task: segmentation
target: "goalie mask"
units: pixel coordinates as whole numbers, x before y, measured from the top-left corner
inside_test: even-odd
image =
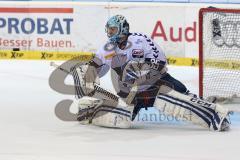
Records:
[[[122,37],[127,36],[129,33],[129,25],[125,17],[121,15],[116,15],[112,17],[107,21],[106,27],[105,25],[105,30],[110,41],[111,42],[115,43],[119,43],[120,42]]]

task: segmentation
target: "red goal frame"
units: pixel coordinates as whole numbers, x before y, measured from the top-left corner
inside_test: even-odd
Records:
[[[203,53],[204,55],[203,50],[203,14],[207,12],[215,12],[232,13],[240,13],[240,9],[228,9],[212,8],[201,8],[199,11],[199,96],[202,97],[203,95],[203,66],[204,68],[203,63]]]

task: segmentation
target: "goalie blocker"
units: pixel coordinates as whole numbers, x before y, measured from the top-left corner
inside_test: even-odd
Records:
[[[160,81],[158,82],[160,87],[156,95],[157,95],[154,102],[154,106],[161,111],[166,114],[171,115],[180,119],[188,121],[201,126],[208,129],[218,131],[224,131],[229,129],[228,110],[220,105],[216,104],[188,95],[180,93],[174,90],[165,83]],[[99,126],[118,128],[130,128],[131,126],[132,116],[134,105],[136,106],[136,104],[130,105],[126,103],[110,92],[106,90],[102,89],[100,92],[98,88],[94,87],[94,82],[91,85],[88,81],[88,85],[84,84],[78,83],[76,89],[80,89],[83,91],[91,90],[94,88],[94,92],[89,95],[81,91],[79,96],[79,105],[78,120],[83,124],[93,124]],[[84,65],[85,69],[79,69],[73,74],[74,82],[84,82],[84,71],[88,71]],[[94,98],[87,98],[82,96],[90,96]],[[134,100],[136,100],[140,97],[135,97]]]

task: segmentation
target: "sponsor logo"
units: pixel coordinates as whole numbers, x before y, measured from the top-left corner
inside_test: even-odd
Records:
[[[54,56],[52,55],[54,54],[45,53],[47,52],[42,52],[41,55],[41,59],[48,59]]]
[[[219,18],[218,20],[217,18],[212,20],[212,24],[213,30],[212,28],[213,38],[215,38],[216,40],[219,39],[221,36],[221,30]]]
[[[24,53],[14,52],[15,51],[11,52],[11,58],[13,59],[20,58],[24,56]]]
[[[9,34],[31,34],[35,33],[43,35],[44,34],[65,34],[69,35],[71,32],[71,25],[73,21],[73,19],[71,18],[62,18],[64,19],[55,18],[51,21],[46,18],[39,18],[35,19],[31,18],[22,18],[24,19],[16,18],[0,18],[0,30],[4,30]]]
[[[204,101],[197,98],[192,98],[189,100],[201,106],[206,107],[210,107],[212,104]]]
[[[73,18],[60,18],[58,17],[59,13],[64,14],[72,14],[74,9],[70,8],[0,8],[0,12],[3,13],[17,13],[22,15],[20,16],[15,16],[7,17],[0,17],[0,31],[4,31],[8,33],[9,34],[27,34],[25,35],[34,34],[42,34],[40,35],[49,34],[67,34],[67,35],[71,34],[71,27],[73,22]],[[45,17],[39,17],[35,18],[35,14],[36,14],[40,13]],[[52,18],[49,18],[53,16],[47,16],[50,14],[55,14],[56,16]],[[34,14],[34,17],[27,17],[32,14]]]
[[[169,27],[165,25],[164,24],[161,20],[158,20],[155,25],[152,33],[151,38],[154,39],[159,38],[165,41],[176,42],[174,43],[181,42],[189,42],[187,43],[194,42],[194,44],[197,40],[197,22],[192,22],[192,24],[185,27],[175,26],[177,25],[169,26]]]
[[[143,58],[144,56],[144,51],[141,49],[133,49],[132,52],[132,57],[135,58]]]

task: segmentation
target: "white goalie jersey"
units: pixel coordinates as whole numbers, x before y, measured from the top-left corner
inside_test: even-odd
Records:
[[[93,60],[99,67],[98,72],[99,70],[99,78],[106,74],[111,67],[116,73],[116,77],[120,90],[122,90],[126,93],[128,93],[131,86],[137,78],[138,80],[142,79],[142,82],[138,82],[138,85],[141,85],[138,90],[144,90],[149,87],[153,85],[157,79],[160,79],[162,75],[166,73],[167,69],[166,68],[166,59],[165,55],[159,45],[158,45],[145,35],[140,33],[131,33],[128,38],[126,47],[122,51],[118,46],[111,43],[107,43],[100,48],[97,52],[95,57]],[[131,64],[127,63],[131,61]]]

